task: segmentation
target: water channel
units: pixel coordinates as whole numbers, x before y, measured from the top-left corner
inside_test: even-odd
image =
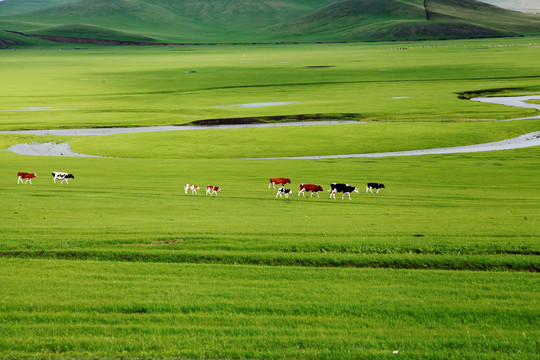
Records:
[[[306,121],[302,122],[226,125],[204,126],[162,126],[146,127],[112,128],[66,129],[34,130],[6,131],[0,131],[0,133],[11,134],[83,136],[92,136],[147,132],[182,131],[216,129],[261,128],[291,126],[312,126],[358,124],[363,123],[358,121]],[[283,157],[263,158],[266,159],[318,159],[364,157],[408,156],[459,153],[505,150],[529,147],[540,146],[540,130],[531,133],[525,134],[515,138],[494,142],[453,147],[377,153],[328,155],[320,156]],[[68,143],[27,143],[14,145],[6,150],[22,155],[57,156],[93,157],[93,155],[78,154],[72,151]],[[540,100],[540,95],[533,96],[505,97],[480,97],[470,99],[476,101],[511,106],[529,108],[534,108],[540,111],[540,104],[526,103],[530,100]],[[498,121],[514,121],[528,119],[540,118],[540,116],[502,120]]]

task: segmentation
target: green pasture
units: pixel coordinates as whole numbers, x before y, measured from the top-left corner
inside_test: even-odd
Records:
[[[0,280],[2,285],[0,354],[7,358],[132,358],[253,359],[462,359],[537,359],[538,334],[538,274],[514,272],[461,272],[425,270],[407,271],[387,269],[352,269],[186,264],[144,264],[113,262],[0,259]]]
[[[105,158],[26,156],[0,151],[0,358],[188,358],[247,359],[538,359],[540,216],[540,152],[538,147],[493,152],[403,157],[299,160],[269,160],[249,158],[376,152],[455,146],[502,140],[538,130],[540,119],[505,122],[479,121],[537,115],[537,111],[462,100],[474,93],[513,95],[540,93],[536,38],[469,41],[367,44],[325,44],[266,46],[51,49],[0,50],[0,130],[69,127],[171,125],[206,119],[330,113],[328,119],[357,113],[363,124],[205,130],[90,136],[0,134],[0,149],[27,142],[69,142],[75,151]],[[268,189],[269,177],[291,177],[293,194],[287,199],[276,198],[276,190]],[[360,188],[350,199],[328,199],[331,182],[345,182]],[[321,184],[324,190],[319,197],[297,197],[300,183]],[[53,170],[74,173],[69,184],[52,183]],[[18,171],[38,173],[32,184],[16,184]],[[288,105],[244,108],[227,105],[285,101]],[[365,182],[382,182],[387,186],[378,194],[365,193]],[[216,197],[203,194],[206,184],[223,187]],[[199,194],[184,194],[185,183],[200,185]]]
[[[499,89],[511,89],[506,92],[536,94],[539,90],[538,79],[540,75],[537,57],[537,38],[518,39],[362,44],[326,44],[247,46],[123,47],[117,47],[1,50],[0,71],[3,81],[0,100],[0,130],[17,129],[71,127],[162,125],[181,124],[200,119],[330,113],[354,113],[367,120],[430,121],[474,119],[500,119],[535,115],[535,111],[467,101],[457,98],[460,92]],[[245,108],[232,105],[291,101],[288,105]]]
[[[268,128],[256,128],[222,129],[121,134],[104,136],[89,136],[76,137],[70,141],[71,147],[78,153],[112,157],[156,159],[221,159],[308,156],[368,153],[450,147],[505,140],[538,130],[540,126],[540,119],[532,119],[508,122],[375,122],[347,125],[295,126]],[[12,135],[11,142],[20,143],[19,135]]]
[[[423,267],[431,261],[435,267],[475,268],[468,256],[487,255],[485,268],[537,269],[539,211],[537,206],[539,165],[538,148],[502,152],[372,159],[288,160],[195,159],[191,160],[166,159],[80,158],[31,157],[2,153],[3,176],[0,185],[3,201],[2,218],[3,249],[12,255],[37,256],[39,251],[80,252],[81,256],[107,259],[122,254],[131,260],[138,253],[141,261],[194,261],[208,257],[205,261],[251,263],[256,261],[277,263],[281,261],[321,264],[363,264],[369,260],[386,267],[388,254],[397,267]],[[352,195],[352,200],[329,200],[327,191],[331,182],[344,182],[358,186],[360,193]],[[292,179],[291,189],[296,192],[288,199],[276,199],[276,190],[268,189],[269,177],[286,176]],[[317,183],[325,189],[320,198],[298,198],[299,183]],[[52,183],[51,171],[67,171],[76,175],[69,185]],[[38,174],[32,185],[17,184],[17,171],[30,171]],[[383,182],[388,187],[378,194],[364,193],[367,181]],[[204,187],[210,184],[224,188],[217,197],[205,196]],[[197,195],[185,194],[183,187],[186,183],[197,184],[203,188]]]

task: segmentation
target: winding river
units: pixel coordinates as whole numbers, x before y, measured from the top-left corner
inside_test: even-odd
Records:
[[[226,125],[212,126],[165,126],[149,127],[115,128],[71,129],[33,130],[9,131],[0,131],[5,134],[57,135],[78,136],[92,136],[128,133],[193,130],[249,128],[295,126],[312,126],[350,124],[358,124],[362,122],[354,121],[308,121],[306,122],[299,122],[260,124]],[[529,147],[540,146],[540,130],[502,141],[453,147],[377,153],[290,157],[255,158],[259,159],[319,159],[342,158],[370,157],[407,156],[460,153],[505,150]],[[72,151],[68,143],[27,143],[14,145],[6,150],[22,155],[57,156],[96,157],[92,155],[79,154]],[[475,101],[527,108],[534,108],[540,111],[540,104],[526,103],[530,100],[540,100],[540,95],[533,96],[473,98],[470,100]],[[498,121],[510,121],[539,118],[540,116],[503,120]]]

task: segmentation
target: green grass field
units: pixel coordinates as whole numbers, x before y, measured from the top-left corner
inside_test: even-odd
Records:
[[[537,130],[540,125],[540,120],[533,119],[516,122],[461,122],[375,123],[344,125],[277,127],[273,129],[216,129],[201,131],[183,131],[125,134],[95,137],[79,137],[69,142],[78,153],[113,157],[155,159],[225,159],[350,154],[395,151],[458,146],[504,140]],[[19,136],[14,136],[13,141]]]
[[[48,51],[32,49],[6,50],[2,52],[1,64],[4,83],[0,100],[1,129],[113,126],[136,126],[181,124],[200,119],[331,113],[356,113],[366,120],[425,121],[476,119],[504,119],[535,115],[535,110],[506,107],[460,100],[456,93],[508,88],[507,93],[526,94],[539,92],[536,37],[516,40],[477,40],[465,42],[442,42],[359,44],[339,44],[264,46],[165,47],[153,48],[127,47]],[[230,105],[271,102],[294,102],[290,105],[243,108]],[[30,107],[53,107],[56,111],[19,111]]]
[[[388,359],[537,359],[539,334],[540,202],[540,153],[538,148],[479,153],[362,159],[290,160],[244,160],[248,157],[339,154],[443,147],[496,141],[538,130],[540,119],[508,122],[475,121],[536,115],[536,111],[461,100],[459,94],[478,91],[516,95],[540,93],[536,38],[460,42],[160,48],[101,48],[81,50],[21,50],[0,52],[0,72],[5,81],[0,91],[0,130],[39,128],[178,124],[204,119],[311,114],[359,114],[366,124],[253,129],[185,131],[98,136],[37,136],[0,133],[0,149],[22,142],[68,141],[76,151],[110,158],[80,158],[23,156],[0,151],[0,358]],[[327,199],[330,182],[345,182],[359,187],[350,200]],[[269,177],[291,177],[294,195],[282,200],[268,186]],[[318,183],[325,189],[320,198],[298,198],[299,183]],[[52,183],[51,171],[67,171],[76,175],[69,185]],[[288,105],[250,108],[216,106],[281,101],[296,102]],[[38,173],[32,184],[17,184],[17,171]],[[379,194],[364,193],[368,180],[387,185]],[[202,186],[198,195],[184,194],[185,182]],[[204,195],[204,187],[210,184],[222,187],[217,197]]]
[[[398,356],[402,358],[461,359],[465,358],[532,359],[536,358],[538,327],[538,299],[530,290],[537,285],[537,274],[508,272],[457,272],[426,270],[405,271],[373,269],[343,269],[225,265],[145,264],[85,261],[15,260],[3,259],[0,276],[4,283],[1,309],[3,314],[0,350],[5,357],[18,357],[189,358],[347,359],[366,358],[388,359]]]

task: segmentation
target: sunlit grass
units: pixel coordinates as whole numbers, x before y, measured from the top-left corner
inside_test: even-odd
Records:
[[[538,197],[537,187],[538,167],[537,150],[532,149],[476,154],[377,159],[260,161],[252,160],[196,160],[114,159],[21,157],[7,153],[2,155],[6,175],[2,180],[4,250],[97,250],[104,248],[120,251],[145,251],[156,248],[132,245],[172,239],[184,239],[163,248],[186,251],[232,251],[239,254],[255,253],[264,258],[263,252],[284,253],[316,253],[385,254],[429,253],[434,254],[536,254],[538,250],[538,210],[534,205]],[[360,192],[350,200],[329,200],[327,191],[331,182],[344,182],[358,186]],[[288,199],[275,199],[276,191],[268,188],[269,177],[286,176],[292,178],[293,195]],[[300,182],[322,184],[324,191],[319,198],[297,197]],[[51,171],[68,171],[75,175],[69,186],[52,183]],[[16,171],[31,171],[39,174],[32,185],[17,185]],[[379,194],[366,194],[364,188],[367,181],[379,181],[387,186]],[[198,195],[185,195],[183,188],[185,183],[197,184],[203,188]],[[222,190],[217,197],[204,196],[204,187],[210,184],[220,186]]]
[[[31,50],[5,51],[0,59],[3,79],[0,126],[4,129],[68,127],[169,125],[185,123],[199,119],[322,113],[358,113],[368,119],[387,120],[428,120],[497,119],[535,115],[535,109],[520,109],[490,104],[481,104],[458,99],[457,93],[498,88],[538,92],[537,78],[540,74],[535,64],[536,51],[526,46],[532,39],[515,39],[509,44],[509,40],[459,41],[440,43],[323,44],[311,45],[163,47],[157,48],[105,48],[70,50]],[[228,107],[237,103],[295,102],[289,105],[246,108]],[[18,111],[29,107],[54,107],[54,111]],[[23,66],[24,72],[16,71]]]
[[[95,137],[0,135],[0,149],[22,142],[69,141],[76,151],[118,158],[69,158],[22,156],[0,151],[0,358],[188,358],[341,359],[536,359],[538,334],[539,208],[539,148],[480,153],[368,159],[288,160],[241,160],[254,157],[373,152],[464,145],[500,140],[538,130],[538,120],[506,122],[461,121],[532,116],[537,112],[458,99],[458,93],[505,88],[505,94],[538,93],[536,50],[525,45],[529,38],[435,43],[153,48],[101,48],[72,51],[30,50],[1,52],[0,129],[180,124],[206,118],[311,114],[356,113],[369,122],[357,125],[136,134]],[[345,182],[360,188],[349,200],[328,200],[328,189],[331,182]],[[267,188],[270,176],[292,178],[290,199],[276,199],[276,190]],[[300,183],[318,183],[325,189],[319,198],[297,197]],[[215,106],[292,100],[290,105],[247,108]],[[69,185],[52,183],[52,170],[74,173]],[[17,171],[38,173],[32,184],[17,184]],[[387,185],[379,194],[364,193],[368,180]],[[201,185],[199,195],[185,195],[184,183]],[[217,196],[203,195],[206,184],[223,187]]]
[[[271,268],[256,266],[142,264],[81,261],[3,260],[0,275],[3,291],[0,317],[5,325],[0,330],[3,339],[0,351],[6,357],[150,357],[193,358],[346,359],[373,357],[390,358],[396,350],[400,356],[413,359],[427,354],[436,359],[454,358],[457,347],[461,358],[534,359],[538,300],[535,296],[536,275],[526,273],[492,273],[421,271],[407,271],[364,269]]]
[[[250,129],[221,129],[198,131],[184,131],[124,134],[97,137],[83,137],[71,142],[72,148],[79,153],[115,157],[176,159],[262,158],[267,157],[308,156],[367,153],[450,147],[504,140],[537,130],[540,125],[540,119],[515,122],[474,122],[434,123],[430,122],[418,123],[374,123],[347,125],[303,126]]]

